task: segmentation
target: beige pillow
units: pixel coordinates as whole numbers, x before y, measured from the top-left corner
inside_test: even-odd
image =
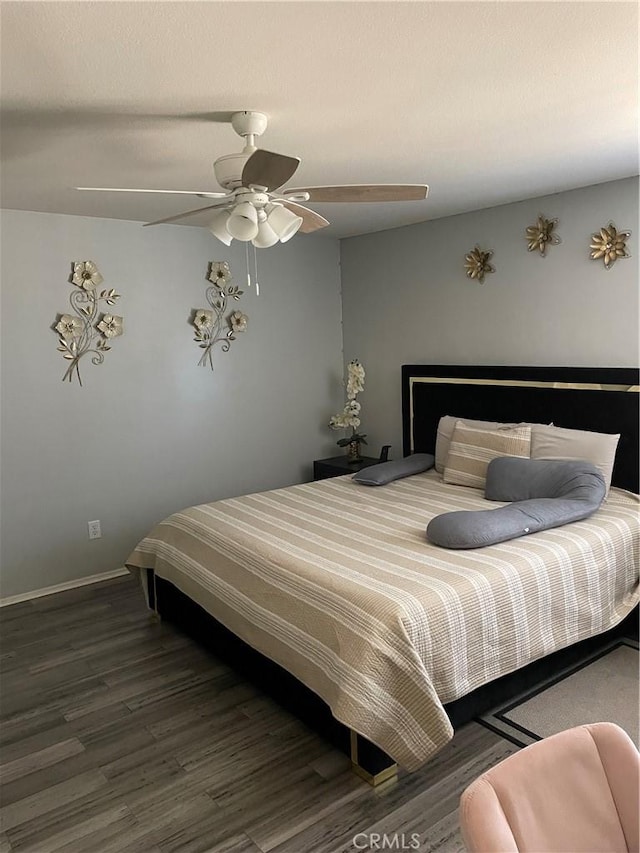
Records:
[[[531,449],[531,458],[540,459],[567,460],[587,460],[600,470],[604,477],[607,493],[610,487],[617,446],[620,438],[620,434],[607,434],[550,426],[539,427],[532,436]]]
[[[509,423],[493,422],[456,417],[447,415],[440,418],[438,425],[437,432],[435,450],[435,469],[442,474],[444,470],[449,450],[450,441],[457,421],[462,421],[464,425],[474,428],[494,430],[499,429],[511,429],[517,426],[530,426],[532,429],[532,437],[538,427],[546,425],[526,423],[525,422],[517,423]]]
[[[463,421],[457,420],[449,447],[449,451],[444,470],[443,478],[445,483],[462,485],[480,489],[485,488],[487,466],[492,459],[502,456],[529,458],[531,443],[531,427],[527,425],[491,430],[476,429],[468,426]]]

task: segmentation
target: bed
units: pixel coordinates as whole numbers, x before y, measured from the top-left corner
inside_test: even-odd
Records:
[[[567,657],[627,625],[637,607],[640,538],[638,486],[638,372],[630,369],[456,367],[411,365],[402,369],[404,452],[434,452],[437,423],[443,414],[486,420],[544,422],[552,419],[555,425],[621,434],[609,498],[592,518],[512,542],[466,552],[440,550],[426,541],[425,526],[434,515],[456,509],[483,509],[487,503],[479,490],[445,484],[434,470],[376,488],[361,487],[346,476],[189,508],[163,521],[135,548],[126,565],[141,575],[150,605],[163,616],[181,623],[293,706],[336,741],[347,742],[355,769],[374,783],[394,774],[396,762],[411,771],[422,765],[452,737],[454,726],[480,712],[541,669],[564,664]]]

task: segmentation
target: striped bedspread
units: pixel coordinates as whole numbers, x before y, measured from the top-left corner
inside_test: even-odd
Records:
[[[621,621],[637,603],[640,540],[639,497],[614,488],[602,508],[587,520],[482,549],[450,552],[427,543],[424,530],[431,517],[450,510],[496,508],[475,489],[444,484],[433,470],[377,488],[358,485],[347,476],[192,507],[167,518],[142,540],[126,562],[132,570],[150,568],[188,595],[239,637],[292,673],[327,702],[337,719],[374,742],[410,771],[418,767],[453,736],[443,704],[555,650],[604,631]]]

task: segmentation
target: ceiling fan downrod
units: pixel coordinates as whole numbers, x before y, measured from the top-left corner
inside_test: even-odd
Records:
[[[248,153],[256,150],[255,142],[255,138],[261,136],[266,130],[268,123],[268,117],[262,113],[250,111],[242,111],[233,114],[231,121],[232,127],[237,134],[245,139],[245,147],[242,153]]]

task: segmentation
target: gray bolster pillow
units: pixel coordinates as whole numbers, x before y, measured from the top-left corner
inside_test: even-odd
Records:
[[[492,510],[450,512],[436,517],[427,526],[427,538],[433,544],[452,549],[465,549],[483,547],[583,519],[594,513],[600,506],[606,494],[606,486],[602,473],[593,465],[585,461],[566,461],[536,460],[511,457],[499,457],[490,462],[487,471],[485,498],[490,500],[511,501],[509,505]]]
[[[432,454],[417,453],[400,459],[377,464],[366,468],[355,474],[352,478],[355,482],[366,485],[375,486],[384,485],[395,480],[426,471],[434,466],[435,458]]]

